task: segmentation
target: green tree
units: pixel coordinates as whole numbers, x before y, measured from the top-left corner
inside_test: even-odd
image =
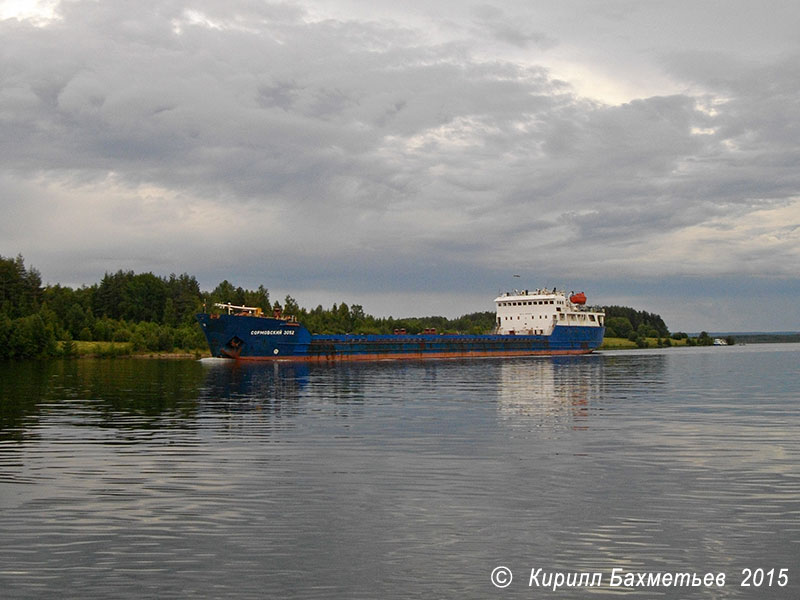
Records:
[[[76,346],[70,336],[64,341],[62,345],[61,352],[62,356],[66,358],[71,358],[77,354]]]
[[[152,273],[143,273],[134,276],[128,282],[124,290],[122,306],[122,318],[138,321],[159,322],[163,316],[167,294],[166,283]]]
[[[47,326],[41,316],[37,314],[33,314],[13,320],[7,343],[9,358],[32,358],[55,355],[56,351],[56,343],[52,329]]]
[[[606,319],[606,323],[607,333],[609,337],[616,337],[627,338],[634,330],[630,320],[626,317],[611,317]]]
[[[300,313],[300,308],[295,299],[288,295],[284,299],[284,305],[283,309],[285,316],[293,316],[299,319]]]
[[[171,274],[167,283],[168,295],[172,302],[175,313],[175,323],[186,323],[194,321],[194,314],[200,310],[202,302],[202,295],[196,278],[185,273],[178,276]]]
[[[713,340],[706,331],[702,331],[698,337],[696,341],[697,345],[706,346],[713,345]]]
[[[6,315],[0,312],[0,359],[6,359],[11,357],[9,342],[13,327],[12,320]]]
[[[271,308],[268,290],[263,285],[259,285],[258,290],[244,290],[244,298],[243,305],[260,308],[267,314],[271,313]]]
[[[243,304],[243,297],[241,303],[237,297],[238,292],[236,287],[227,280],[223,280],[210,294],[210,303],[229,303],[237,305]]]
[[[37,269],[26,269],[23,257],[19,254],[15,259],[7,258],[0,256],[0,311],[13,318],[29,315],[38,310],[42,297],[41,277]]]
[[[90,309],[86,309],[81,303],[76,303],[69,306],[65,320],[65,325],[73,339],[82,339],[81,332],[85,329],[91,329],[94,320]]]
[[[99,341],[114,341],[115,325],[115,321],[106,317],[96,319],[92,328],[92,337],[91,339]]]
[[[173,327],[177,324],[178,318],[177,312],[172,297],[167,297],[165,301],[163,316],[161,321],[165,326]]]
[[[94,313],[100,316],[104,316],[116,319],[120,319],[125,317],[124,313],[127,309],[127,289],[135,276],[133,271],[127,271],[119,270],[113,274],[106,273],[98,286],[93,298],[93,305]]]
[[[659,331],[650,325],[643,322],[638,326],[637,331],[638,335],[644,338],[649,337],[660,337]]]
[[[629,307],[615,306],[605,306],[603,309],[606,315],[606,324],[611,318],[618,317],[624,317],[628,319],[633,329],[637,331],[642,323],[651,327],[657,332],[656,336],[666,337],[669,334],[666,325],[663,320],[659,315],[643,311],[639,311]]]

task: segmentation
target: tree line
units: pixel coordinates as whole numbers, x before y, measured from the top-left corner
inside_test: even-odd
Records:
[[[633,333],[646,337],[669,337],[669,331],[664,321],[659,315],[645,311],[639,311],[632,308],[612,305],[603,307],[605,312],[606,336],[627,338]]]
[[[204,342],[202,334],[192,323],[193,312],[201,305],[200,292],[196,279],[186,274],[180,276],[158,277],[151,273],[135,274],[129,270],[106,275],[100,283],[75,289],[58,284],[42,286],[40,273],[35,268],[26,268],[23,257],[7,258],[0,256],[0,358],[23,358],[52,356],[74,350],[73,341],[126,342],[133,351],[171,351],[177,348],[201,348]]]
[[[45,357],[74,352],[74,341],[97,342],[122,342],[132,351],[171,352],[177,349],[201,350],[206,347],[205,339],[193,316],[207,304],[232,300],[246,302],[269,309],[268,291],[262,286],[253,291],[235,287],[225,280],[211,292],[202,292],[195,277],[187,274],[160,277],[153,274],[120,270],[115,273],[106,273],[99,283],[74,289],[60,284],[43,286],[40,273],[35,268],[26,268],[23,257],[9,258],[0,256],[0,358],[18,358]]]

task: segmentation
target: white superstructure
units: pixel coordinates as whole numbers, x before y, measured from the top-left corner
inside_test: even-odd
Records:
[[[574,302],[570,299],[586,302],[583,294],[567,296],[566,291],[554,290],[517,290],[505,293],[495,299],[497,311],[496,316],[496,333],[503,334],[532,335],[551,335],[556,325],[567,326],[600,327],[604,326],[605,313],[590,310],[584,307],[582,303]]]

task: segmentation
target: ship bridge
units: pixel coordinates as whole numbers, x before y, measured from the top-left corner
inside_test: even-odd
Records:
[[[517,290],[505,293],[495,299],[496,309],[496,334],[537,335],[551,335],[556,326],[575,327],[604,327],[605,314],[601,311],[588,309],[584,306],[585,298],[584,293],[567,295],[566,291],[554,289],[550,290],[545,289],[529,290]]]

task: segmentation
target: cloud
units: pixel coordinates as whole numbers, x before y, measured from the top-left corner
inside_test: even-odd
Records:
[[[20,252],[49,279],[72,283],[93,282],[108,268],[195,272],[211,286],[215,277],[331,293],[379,289],[385,294],[492,288],[509,273],[527,269],[543,286],[563,278],[678,276],[687,274],[756,273],[779,279],[792,276],[799,211],[800,68],[796,49],[743,58],[718,39],[708,51],[694,44],[653,47],[635,59],[637,73],[647,67],[656,79],[669,79],[673,92],[613,104],[577,93],[587,88],[557,78],[547,60],[555,53],[579,55],[567,29],[558,29],[562,9],[533,13],[526,3],[454,7],[446,19],[434,20],[430,11],[373,18],[343,4],[181,2],[143,2],[128,10],[119,3],[63,2],[48,23],[11,19],[0,22],[4,43],[0,58],[0,200],[4,256]],[[653,18],[649,8],[628,12],[617,4],[586,18],[605,31],[603,44],[629,24]],[[597,46],[608,56],[622,55],[624,46]],[[630,47],[646,48],[645,41],[627,41]]]
[[[552,48],[558,42],[548,35],[529,26],[526,19],[521,19],[507,14],[501,9],[492,5],[484,4],[474,7],[473,29],[479,35],[484,35],[501,42],[522,48],[526,48],[532,45],[543,49]]]

